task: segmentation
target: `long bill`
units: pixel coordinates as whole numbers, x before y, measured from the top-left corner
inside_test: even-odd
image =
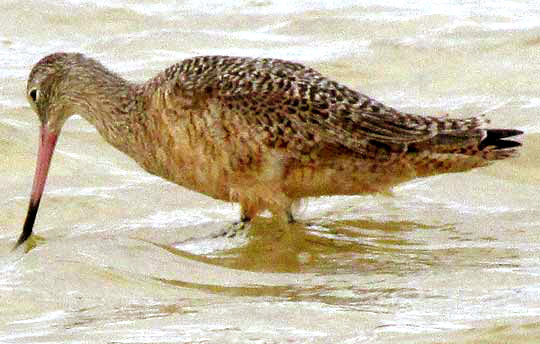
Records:
[[[33,226],[35,222],[41,198],[46,181],[51,160],[57,140],[58,134],[53,132],[48,129],[46,124],[42,124],[40,130],[40,143],[38,151],[37,163],[34,178],[30,201],[22,232],[16,244],[14,250],[28,239],[32,233]]]

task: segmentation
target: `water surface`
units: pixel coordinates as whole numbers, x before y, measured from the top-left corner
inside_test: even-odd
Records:
[[[334,6],[322,1],[182,1],[69,1],[59,4],[53,0],[5,1],[0,6],[5,21],[0,36],[0,179],[0,343],[358,343],[362,342],[415,343],[536,343],[540,337],[540,208],[537,201],[540,188],[540,87],[537,79],[540,74],[540,9],[535,1],[500,1],[489,5],[464,1],[412,2],[343,1]],[[143,81],[182,58],[203,54],[222,54],[277,57],[305,63],[340,81],[399,109],[429,115],[468,116],[486,112],[494,126],[525,129],[522,157],[470,172],[417,180],[397,187],[392,195],[334,197],[306,200],[297,215],[302,222],[287,229],[265,217],[255,223],[248,239],[200,240],[238,218],[238,206],[217,201],[148,175],[132,161],[105,143],[90,125],[79,118],[69,120],[60,138],[36,225],[35,247],[26,254],[9,252],[22,228],[32,181],[38,138],[38,120],[25,100],[25,80],[32,65],[44,55],[60,50],[85,52],[131,80]]]

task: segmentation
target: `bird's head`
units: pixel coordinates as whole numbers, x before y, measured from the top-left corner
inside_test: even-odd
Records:
[[[51,160],[58,136],[64,123],[74,112],[68,95],[69,89],[66,84],[67,77],[74,62],[83,56],[79,54],[55,53],[42,58],[32,69],[28,77],[26,93],[28,101],[40,120],[40,141],[37,162],[29,208],[22,232],[17,242],[16,247],[25,242],[31,234],[44,188]]]
[[[59,134],[64,123],[74,112],[74,110],[70,95],[71,89],[67,83],[72,79],[72,72],[76,67],[78,61],[85,58],[81,54],[67,53],[55,53],[42,58],[39,62],[34,65],[29,75],[27,83],[27,98],[32,108],[38,116],[42,127],[46,128],[48,132]]]

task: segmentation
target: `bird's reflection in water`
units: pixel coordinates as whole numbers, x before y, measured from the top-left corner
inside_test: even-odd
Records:
[[[400,274],[433,264],[435,260],[428,249],[422,248],[422,243],[411,240],[404,234],[414,231],[447,229],[448,226],[433,226],[407,221],[400,222],[392,221],[383,222],[370,220],[347,220],[306,223],[280,224],[268,218],[262,218],[254,222],[247,231],[245,243],[234,248],[203,255],[194,254],[175,247],[164,247],[174,254],[211,264],[242,270],[266,272],[309,273],[327,273],[331,274],[346,273],[365,273],[370,272]]]

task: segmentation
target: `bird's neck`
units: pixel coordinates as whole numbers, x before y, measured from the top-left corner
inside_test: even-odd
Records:
[[[78,85],[85,85],[78,89],[74,88],[70,92],[73,98],[72,102],[75,106],[74,112],[79,114],[94,126],[105,140],[118,149],[128,154],[133,140],[133,124],[135,119],[142,110],[142,97],[139,86],[130,82],[111,72],[101,65],[94,65],[77,71],[77,78],[86,82],[79,82]]]

